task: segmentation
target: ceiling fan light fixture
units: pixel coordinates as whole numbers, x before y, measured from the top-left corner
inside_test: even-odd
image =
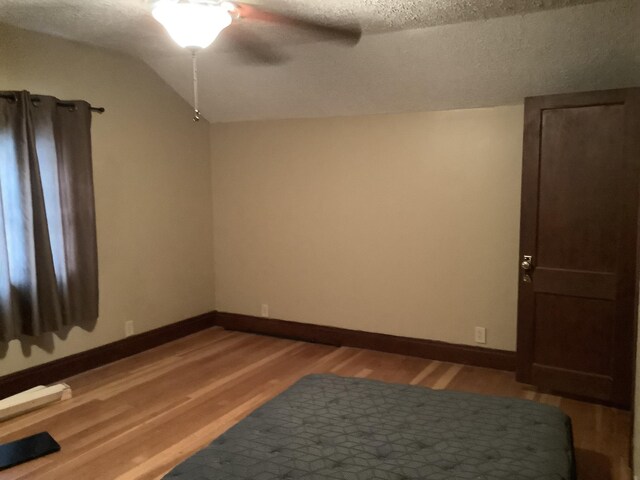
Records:
[[[175,42],[183,48],[206,48],[215,40],[222,30],[231,24],[232,16],[226,4],[211,4],[213,3],[167,0],[161,0],[154,4],[152,13],[154,18],[163,25]]]

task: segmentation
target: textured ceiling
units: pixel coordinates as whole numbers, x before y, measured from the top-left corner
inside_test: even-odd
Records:
[[[640,84],[639,0],[306,0],[265,1],[261,3],[277,9],[344,23],[360,22],[366,34],[356,48],[345,48],[334,44],[313,42],[290,29],[256,25],[256,33],[282,50],[291,61],[279,66],[246,65],[223,39],[200,55],[201,111],[212,121],[343,115],[470,107],[514,103],[529,95]],[[191,99],[189,54],[176,46],[150,15],[149,3],[144,0],[0,0],[0,22],[130,53],[146,61],[187,100]]]

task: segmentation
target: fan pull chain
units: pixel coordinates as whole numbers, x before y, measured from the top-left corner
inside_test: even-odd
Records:
[[[197,70],[196,51],[194,48],[192,51],[193,82],[194,98],[194,114],[193,121],[197,123],[200,119],[200,112],[198,108],[198,85]]]

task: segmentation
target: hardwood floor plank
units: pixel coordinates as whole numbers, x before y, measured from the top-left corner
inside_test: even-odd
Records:
[[[218,437],[232,426],[268,400],[275,394],[268,389],[262,393],[255,396],[223,415],[215,421],[196,431],[186,438],[166,449],[148,458],[130,470],[117,477],[117,480],[131,480],[156,476],[159,472],[165,473],[171,469],[176,459],[180,462],[202,448],[203,444],[209,443],[210,439]]]
[[[461,365],[451,365],[447,370],[434,384],[432,388],[437,390],[441,389],[445,389],[453,380],[458,373],[462,370],[463,366]]]
[[[410,385],[419,385],[421,381],[422,381],[440,366],[440,362],[436,361],[430,361],[423,369],[423,370],[410,381]]]

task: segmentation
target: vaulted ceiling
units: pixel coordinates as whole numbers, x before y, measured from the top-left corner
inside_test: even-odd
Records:
[[[318,42],[295,31],[281,27],[255,25],[254,32],[283,53],[290,61],[279,65],[245,64],[231,45],[222,39],[199,55],[201,111],[211,121],[328,116],[476,107],[515,103],[530,95],[640,85],[640,3],[636,0],[424,0],[262,0],[270,8],[343,23],[360,22],[366,34],[356,47],[348,48],[328,42]],[[180,94],[192,102],[190,54],[173,44],[162,27],[152,19],[148,0],[0,0],[0,22],[129,53],[143,59]]]

